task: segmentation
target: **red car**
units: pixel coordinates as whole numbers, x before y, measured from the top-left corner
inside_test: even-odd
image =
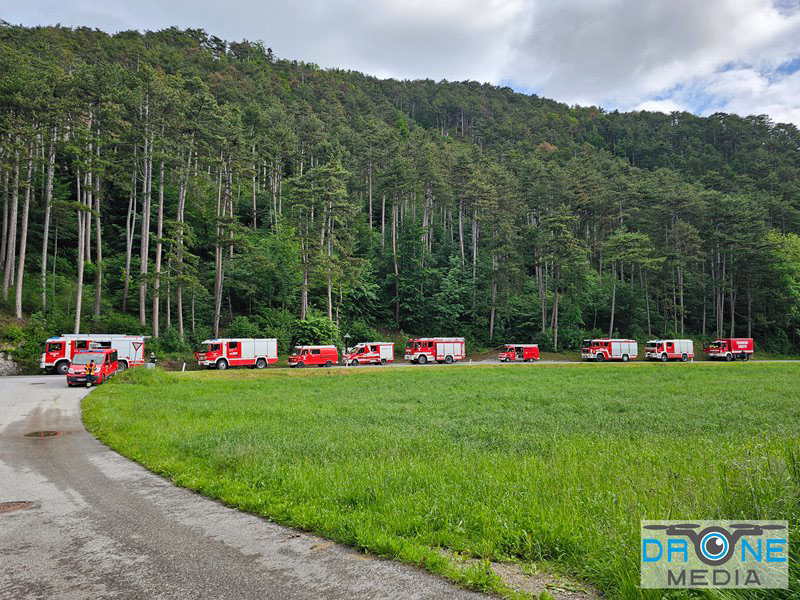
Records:
[[[93,384],[98,385],[104,382],[116,373],[118,368],[118,358],[116,350],[103,348],[104,349],[92,349],[79,351],[74,354],[66,376],[68,386],[82,385],[85,386],[87,382],[86,367],[93,360],[95,367],[95,376]]]
[[[317,346],[296,346],[291,354],[288,358],[288,363],[290,367],[294,367],[301,368],[306,366],[315,365],[321,367],[330,367],[338,363],[338,349],[333,345],[319,345]]]

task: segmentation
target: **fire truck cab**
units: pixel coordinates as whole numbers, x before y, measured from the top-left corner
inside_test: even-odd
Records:
[[[276,339],[227,338],[205,340],[201,343],[206,347],[204,351],[196,352],[195,356],[199,366],[224,370],[230,367],[247,366],[262,369],[278,360]]]
[[[503,349],[498,355],[499,362],[508,362],[517,361],[532,362],[541,358],[537,344],[506,344]]]
[[[638,358],[638,343],[634,340],[601,338],[603,339],[588,339],[583,341],[581,353],[582,359],[600,362],[608,360],[618,360],[624,362]]]
[[[95,374],[94,384],[98,385],[103,383],[110,377],[118,372],[118,354],[116,350],[108,348],[93,347],[86,350],[80,350],[74,354],[66,374],[67,385],[70,387],[77,385],[86,385],[86,369],[88,364],[93,360],[95,367]]]
[[[45,350],[40,359],[40,368],[46,372],[65,375],[69,369],[70,363],[76,352],[88,350],[90,347],[116,350],[118,357],[118,368],[120,372],[129,368],[144,365],[144,336],[120,334],[93,334],[68,334],[50,338],[46,341]]]
[[[692,340],[684,339],[669,339],[665,340],[651,340],[645,343],[645,357],[649,360],[658,360],[665,362],[672,360],[680,360],[685,363],[694,358],[693,344]]]
[[[380,342],[364,342],[358,344],[342,357],[346,365],[356,366],[360,364],[384,364],[394,361],[394,343]]]
[[[730,361],[737,359],[745,360],[749,360],[754,352],[753,338],[720,338],[704,346],[704,351],[708,356],[709,359],[716,359]]]
[[[439,363],[449,364],[465,359],[465,345],[464,338],[420,338],[408,340],[405,355],[405,359],[413,363],[424,364],[431,361],[435,361]]]
[[[331,367],[338,362],[338,348],[334,345],[309,345],[307,346],[296,346],[288,358],[288,363],[290,367],[302,368],[306,366],[315,365],[321,367]]]

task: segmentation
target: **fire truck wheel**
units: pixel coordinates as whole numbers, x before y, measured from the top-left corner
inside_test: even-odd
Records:
[[[326,361],[325,365],[323,365],[327,368],[328,368],[332,367],[333,363],[330,361]]]
[[[303,368],[305,366],[303,362],[298,362],[296,365],[297,368]]]
[[[664,354],[662,354],[660,358],[661,362],[668,362],[668,356],[665,352]]]
[[[622,357],[622,362],[628,362],[629,360],[629,356],[626,354],[625,353]]]
[[[223,359],[224,360],[219,360],[216,364],[216,368],[219,370],[226,370],[228,367],[228,362]]]
[[[119,361],[118,363],[117,372],[124,372],[128,367],[127,363],[124,361]]]
[[[55,367],[55,372],[60,375],[66,375],[69,369],[69,363],[65,361],[63,361],[58,363]]]
[[[359,361],[357,359],[353,359],[350,363],[351,366],[357,366],[359,365]]]
[[[387,364],[387,360],[385,359],[381,359],[380,362],[381,365],[383,365]]]
[[[605,357],[604,356],[602,353],[598,353],[596,356],[596,362],[603,362]]]
[[[419,363],[417,364],[426,364],[427,360],[427,357],[424,355],[420,355],[417,362]]]
[[[445,358],[445,364],[451,364],[453,361],[453,357],[449,355],[448,354]]]
[[[725,360],[729,362],[733,360],[733,356],[729,353],[727,354],[726,355]]]
[[[683,353],[681,358],[682,362],[688,362],[688,355],[685,353]]]
[[[266,362],[263,358],[259,358],[255,363],[255,367],[258,369],[262,369],[266,368],[267,364]]]

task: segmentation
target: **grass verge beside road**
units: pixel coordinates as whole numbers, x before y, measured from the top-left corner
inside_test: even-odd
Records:
[[[439,549],[489,561],[531,563],[586,581],[610,597],[639,597],[639,520],[644,519],[789,519],[792,539],[797,540],[800,507],[800,364],[674,364],[485,366],[433,368],[176,373],[133,371],[92,393],[83,401],[86,427],[116,450],[180,484],[235,506],[377,554],[415,563],[471,587],[509,594],[485,562],[474,562],[462,572]],[[792,593],[799,593],[797,543],[791,547]]]

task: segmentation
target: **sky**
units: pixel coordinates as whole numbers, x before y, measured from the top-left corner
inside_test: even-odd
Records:
[[[594,105],[609,110],[686,110],[702,116],[719,111],[741,114],[768,114],[775,122],[792,122],[800,127],[800,0],[244,0],[1,0],[0,19],[28,26],[60,23],[66,26],[91,26],[110,32],[133,29],[156,30],[171,26],[199,28],[228,40],[261,40],[280,57],[316,63],[322,67],[352,69],[381,77],[474,80],[499,84],[571,104]]]

